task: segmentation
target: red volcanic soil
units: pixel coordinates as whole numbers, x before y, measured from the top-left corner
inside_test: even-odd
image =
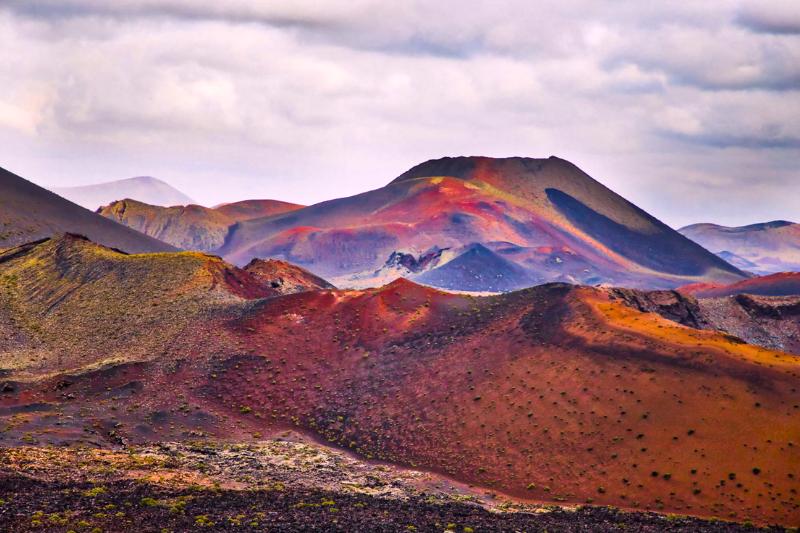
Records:
[[[213,210],[222,214],[228,217],[235,222],[271,216],[293,211],[304,207],[303,205],[274,200],[264,199],[262,200],[246,200],[230,203],[222,204],[214,207]]]
[[[700,298],[716,298],[744,294],[749,294],[761,296],[793,296],[800,295],[800,272],[786,272],[748,279],[731,285],[705,284],[694,284],[685,286],[677,289],[681,292]]]
[[[233,405],[254,409],[268,423],[293,423],[361,455],[432,470],[523,498],[596,503],[706,515],[796,522],[800,517],[797,496],[798,454],[798,363],[794,357],[741,344],[719,334],[689,329],[611,301],[600,291],[549,285],[499,298],[470,299],[398,282],[378,290],[355,293],[306,293],[272,301],[253,316],[242,321],[243,340],[256,354],[232,359],[214,370],[227,377],[212,381],[213,392]]]
[[[254,259],[243,268],[248,273],[271,291],[273,295],[281,295],[315,290],[332,289],[336,287],[319,277],[306,270],[286,262],[278,260],[268,260]]]
[[[212,273],[233,268],[202,254],[123,256],[109,251],[61,255],[72,259],[52,262],[49,248],[0,261],[0,279],[10,288],[0,292],[0,334],[18,344],[12,352],[0,352],[7,368],[0,383],[0,415],[7,424],[3,442],[87,442],[99,444],[213,438],[247,442],[291,427],[368,458],[437,472],[467,483],[533,501],[606,504],[629,508],[790,524],[800,523],[800,415],[798,357],[749,345],[728,335],[692,329],[632,308],[605,290],[554,284],[483,299],[446,293],[400,280],[379,289],[360,291],[322,290],[269,298],[242,297]],[[110,305],[120,320],[96,336]],[[39,296],[44,279],[53,290]]]

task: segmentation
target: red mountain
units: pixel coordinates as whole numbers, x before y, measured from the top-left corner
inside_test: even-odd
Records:
[[[745,278],[739,270],[701,248],[588,176],[569,162],[553,157],[548,159],[463,157],[429,161],[411,169],[383,188],[351,197],[325,202],[280,215],[246,221],[234,226],[218,253],[240,265],[255,257],[278,257],[300,265],[346,286],[353,277],[363,280],[382,267],[395,250],[419,255],[434,247],[458,249],[476,242],[490,248],[502,242],[494,251],[523,268],[531,279],[525,285],[554,280],[625,285],[673,287],[695,281],[733,282]]]
[[[266,287],[275,295],[291,294],[313,290],[334,289],[337,288],[325,280],[301,268],[286,262],[278,260],[268,260],[254,259],[244,267],[244,270]]]

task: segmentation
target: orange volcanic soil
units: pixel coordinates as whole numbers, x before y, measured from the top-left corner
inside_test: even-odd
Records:
[[[233,405],[254,409],[267,423],[293,423],[368,457],[429,469],[519,497],[550,501],[591,502],[620,506],[791,523],[800,519],[797,495],[800,460],[796,448],[800,435],[797,357],[741,344],[721,334],[692,330],[610,301],[602,291],[547,285],[499,298],[474,299],[444,294],[401,281],[378,290],[355,293],[307,293],[273,301],[241,323],[243,340],[256,354],[235,358],[215,370],[226,378],[214,380],[212,390]]]
[[[749,294],[761,296],[793,296],[800,295],[800,272],[783,272],[749,279],[729,285],[707,284],[693,284],[682,287],[677,290],[686,294],[691,294],[699,298],[714,298],[730,296],[741,294]]]
[[[249,273],[202,254],[126,256],[79,241],[54,241],[0,259],[0,279],[10,287],[0,302],[0,335],[17,347],[0,353],[5,369],[0,384],[0,416],[7,423],[2,442],[89,442],[97,444],[204,438],[251,440],[293,427],[369,458],[429,470],[526,500],[599,504],[787,524],[800,524],[800,392],[800,364],[795,356],[748,345],[729,335],[683,327],[653,314],[637,312],[605,290],[554,284],[488,298],[449,294],[401,280],[379,289],[360,291],[317,290],[264,299],[246,287],[260,282]],[[115,339],[92,334],[108,313],[128,318],[115,323]],[[27,349],[42,357],[41,363],[8,362]],[[123,272],[129,285],[117,288]],[[57,336],[67,330],[71,345]],[[60,247],[57,261],[48,246]],[[36,299],[44,285],[52,291]],[[146,339],[147,351],[134,350]]]

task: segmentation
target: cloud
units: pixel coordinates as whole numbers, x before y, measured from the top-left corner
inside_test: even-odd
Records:
[[[792,0],[762,1],[743,6],[737,15],[736,20],[742,26],[756,32],[783,35],[800,35],[800,12],[796,3]]]
[[[773,8],[727,0],[642,7],[639,3],[593,0],[464,2],[298,1],[289,3],[261,1],[200,2],[181,0],[9,0],[0,6],[0,49],[16,51],[0,55],[0,142],[9,147],[4,164],[43,183],[84,183],[142,174],[159,175],[209,204],[255,196],[310,202],[376,188],[425,158],[462,154],[560,156],[573,160],[616,190],[663,216],[685,222],[690,215],[674,208],[659,212],[662,204],[648,190],[679,200],[686,184],[674,176],[692,176],[708,203],[714,201],[708,185],[723,175],[750,189],[756,187],[745,171],[770,175],[775,188],[796,179],[800,73],[798,37],[790,32],[762,31],[748,20],[786,20]],[[797,210],[800,202],[783,194],[774,209]]]
[[[289,3],[252,1],[246,0],[228,0],[224,2],[198,2],[191,0],[117,0],[110,2],[103,0],[7,0],[6,8],[25,15],[53,19],[100,15],[120,18],[143,17],[164,17],[193,20],[211,20],[250,23],[254,22],[279,26],[315,26],[333,25],[360,9],[363,1],[320,3],[307,0],[299,0]]]

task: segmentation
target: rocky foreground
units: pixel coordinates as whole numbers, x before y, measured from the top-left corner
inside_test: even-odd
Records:
[[[312,443],[299,441],[295,434],[286,439],[275,439],[252,445],[174,444],[119,449],[11,448],[0,450],[0,523],[5,531],[210,531],[451,531],[467,533],[482,531],[709,531],[785,531],[777,527],[759,529],[752,525],[653,513],[625,512],[610,507],[564,507],[514,503],[501,496],[457,484],[432,474],[359,461],[346,454]]]

